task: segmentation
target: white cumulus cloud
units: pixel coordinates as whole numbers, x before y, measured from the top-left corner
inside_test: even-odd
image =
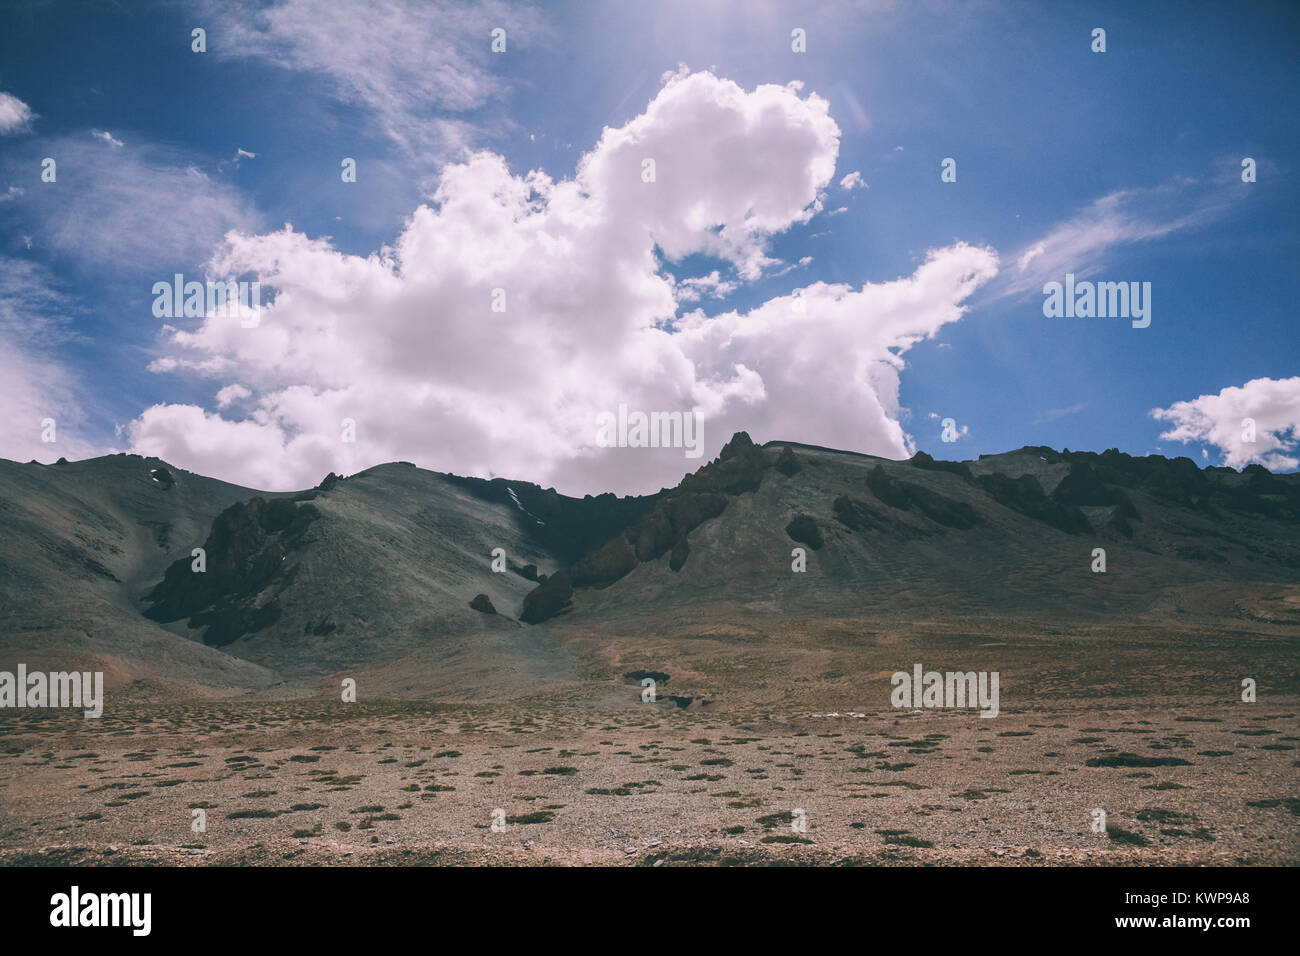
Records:
[[[1224,466],[1239,468],[1255,461],[1274,471],[1289,471],[1300,467],[1300,459],[1296,458],[1297,441],[1300,437],[1300,376],[1284,379],[1258,378],[1239,386],[1226,387],[1216,394],[1209,394],[1150,411],[1155,419],[1172,423],[1172,427],[1160,435],[1160,439],[1186,443],[1199,442],[1216,447],[1221,453]],[[1253,430],[1254,442],[1246,441]],[[1252,429],[1245,419],[1254,420]]]
[[[780,267],[768,254],[769,238],[815,215],[834,172],[840,134],[824,100],[793,85],[745,89],[709,73],[674,73],[642,114],[618,129],[606,128],[571,180],[556,182],[540,170],[518,175],[496,154],[482,151],[446,168],[431,203],[415,209],[395,243],[365,257],[340,253],[330,242],[286,228],[258,236],[232,230],[209,269],[215,275],[256,274],[274,295],[254,329],[216,313],[187,328],[167,329],[159,371],[211,376],[222,386],[218,406],[249,409],[242,419],[192,405],[156,405],[127,429],[134,450],[257,488],[284,489],[314,485],[328,471],[348,473],[394,458],[460,474],[498,474],[538,481],[569,493],[654,491],[699,466],[679,449],[598,448],[596,416],[624,405],[645,412],[698,410],[704,417],[705,454],[711,456],[739,428],[759,441],[786,438],[898,456],[910,454],[910,440],[898,422],[898,377],[905,349],[963,315],[963,300],[998,271],[995,252],[959,243],[930,253],[910,277],[859,286],[818,283],[743,312],[678,314],[679,304],[729,283],[716,273],[679,282],[662,267],[698,252],[725,260],[743,281]],[[343,441],[346,419],[355,421],[356,442]],[[653,182],[644,181],[645,159],[655,159]]]

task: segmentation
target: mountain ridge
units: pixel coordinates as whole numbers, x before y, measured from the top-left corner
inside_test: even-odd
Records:
[[[0,461],[1,663],[92,659],[121,683],[173,684],[177,693],[247,693],[361,669],[411,693],[485,692],[543,681],[569,687],[588,667],[572,651],[569,635],[663,627],[665,633],[703,621],[763,629],[769,622],[992,612],[1089,620],[1128,619],[1195,590],[1210,614],[1290,621],[1282,593],[1300,580],[1300,475],[1274,475],[1259,466],[1199,469],[1190,459],[1056,450],[1036,445],[964,462],[937,460],[923,452],[901,461],[789,442],[754,443],[740,431],[716,457],[674,487],[649,496],[565,496],[529,482],[459,477],[392,462],[296,492],[260,493],[189,472],[157,459],[120,455],[52,465]],[[1096,547],[1107,550],[1107,573],[1091,571]],[[205,573],[191,571],[193,549],[205,551]]]

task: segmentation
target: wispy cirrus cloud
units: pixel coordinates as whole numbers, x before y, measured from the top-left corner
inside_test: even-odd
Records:
[[[1226,214],[1241,194],[1220,180],[1204,181],[1184,177],[1156,187],[1117,190],[1097,199],[1070,218],[1051,228],[1046,234],[1008,256],[1014,267],[1006,270],[989,292],[999,297],[1019,296],[1040,292],[1045,282],[1058,281],[1068,272],[1081,278],[1095,274],[1105,266],[1109,255],[1119,248],[1161,239],[1181,231],[1199,228]]]
[[[477,121],[469,114],[504,96],[509,87],[490,48],[493,28],[506,30],[507,52],[526,45],[546,29],[542,10],[495,0],[472,4],[434,0],[288,0],[268,6],[261,3],[202,0],[195,5],[211,24],[209,50],[222,58],[258,58],[290,70],[320,74],[329,78],[340,101],[364,107],[387,137],[409,156],[424,161],[453,157],[477,143]]]
[[[69,135],[42,144],[40,154],[56,158],[58,177],[54,183],[38,183],[12,196],[13,210],[47,248],[83,263],[128,271],[143,271],[206,261],[229,229],[252,230],[262,225],[262,218],[250,200],[236,188],[201,169],[196,158],[185,151],[150,144],[128,145],[106,133],[96,131],[91,134]],[[0,168],[14,179],[20,175],[19,165],[32,162],[29,157],[13,157]]]
[[[1089,402],[1080,402],[1063,408],[1053,409],[1044,411],[1035,416],[1032,423],[1037,425],[1051,422],[1063,417],[1075,414],[1082,411],[1088,407]]]
[[[79,458],[101,453],[99,449],[78,435],[88,406],[83,382],[68,371],[58,358],[58,348],[75,339],[70,320],[77,307],[73,299],[59,288],[52,274],[43,266],[24,259],[0,256],[0,447],[6,457],[16,460],[34,459],[49,463],[60,457]],[[53,419],[55,442],[42,441],[43,423]]]
[[[0,255],[0,334],[8,344],[32,348],[50,348],[65,343],[73,337],[70,319],[75,310],[73,300],[59,289],[52,274],[45,266],[29,260]]]

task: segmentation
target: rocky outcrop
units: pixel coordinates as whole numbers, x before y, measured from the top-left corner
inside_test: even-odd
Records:
[[[704,522],[723,513],[731,497],[757,490],[768,467],[767,457],[745,432],[739,432],[724,446],[718,458],[683,479],[675,489],[659,493],[647,514],[570,565],[561,584],[556,582],[557,574],[525,597],[521,620],[533,624],[566,610],[574,588],[604,588],[616,582],[641,563],[656,560],[669,551],[669,569],[677,573],[685,566],[690,553],[687,535]]]
[[[496,478],[491,480],[444,475],[444,479],[480,499],[509,507],[514,512],[521,528],[541,549],[559,557],[564,564],[574,563],[647,514],[663,494],[619,497],[611,493],[575,498],[561,495],[552,488],[544,489],[533,483]]]
[[[878,465],[869,472],[866,479],[866,484],[873,494],[880,500],[891,507],[906,511],[910,505],[910,499],[902,482],[889,476],[883,467]]]
[[[940,494],[918,484],[890,477],[881,466],[877,466],[867,475],[867,485],[876,497],[891,507],[904,511],[914,510],[940,525],[961,530],[970,529],[981,522],[974,508],[966,503]]]
[[[548,577],[546,581],[525,596],[520,617],[524,623],[535,624],[556,616],[570,607],[573,588],[568,574],[562,570]]]
[[[1079,534],[1092,532],[1091,524],[1077,507],[1066,506],[1045,495],[1037,478],[1027,474],[1015,479],[996,473],[979,477],[978,483],[999,503],[1026,516],[1054,527],[1068,534]]]
[[[284,558],[301,546],[312,522],[321,515],[315,506],[283,498],[268,500],[259,497],[229,507],[216,518],[204,546],[204,571],[193,570],[193,556],[182,557],[167,568],[163,579],[145,598],[152,605],[143,612],[146,617],[163,623],[187,618],[191,628],[205,627],[204,643],[219,647],[273,624],[281,615],[274,595],[292,581],[292,573],[283,567]]]
[[[508,562],[510,570],[527,580],[539,582],[539,574],[537,565],[533,564],[528,564],[521,566],[516,565],[512,562]]]
[[[721,492],[731,495],[736,495],[757,490],[767,467],[767,460],[761,448],[754,444],[747,433],[742,431],[735,434],[720,452],[719,458],[690,475],[686,476],[678,487],[677,492]]]
[[[613,583],[631,571],[638,563],[638,557],[631,543],[625,535],[619,535],[569,568],[569,577],[574,587],[587,587],[602,588]]]
[[[832,506],[835,519],[852,531],[862,531],[880,526],[870,506],[863,501],[846,495],[839,495],[834,501]]]
[[[656,559],[697,526],[709,519],[720,515],[725,508],[728,500],[727,495],[717,492],[693,492],[689,491],[661,500],[654,510],[641,521],[635,530],[635,555],[638,561],[648,561]]]
[[[833,515],[836,521],[853,531],[860,532],[868,531],[884,533],[901,542],[929,536],[930,532],[889,516],[877,506],[867,500],[847,495],[839,495],[832,504]]]
[[[1121,488],[1105,484],[1094,465],[1087,461],[1072,461],[1069,472],[1058,484],[1051,495],[1052,499],[1067,508],[1098,507],[1112,507],[1113,511],[1103,525],[1104,529],[1131,539],[1134,533],[1131,520],[1140,520],[1140,515],[1128,494]]]
[[[802,468],[802,463],[795,455],[789,446],[785,446],[777,461],[774,466],[775,470],[787,477],[792,477],[797,474]]]
[[[918,451],[909,462],[915,467],[927,470],[948,472],[969,481],[973,481],[973,476],[968,465],[963,462],[937,460],[923,451]]]
[[[801,544],[805,544],[814,550],[818,550],[824,545],[824,540],[820,530],[814,518],[805,514],[801,514],[790,520],[785,529],[787,535],[793,540]]]

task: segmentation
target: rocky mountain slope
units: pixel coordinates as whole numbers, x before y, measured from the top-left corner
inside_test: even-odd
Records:
[[[900,462],[786,443],[756,449],[742,433],[713,462],[662,498],[644,520],[529,595],[524,610],[539,608],[538,618],[567,613],[598,617],[676,613],[695,604],[782,617],[862,613],[942,617],[945,613],[1016,612],[1098,619],[1150,608],[1166,590],[1207,582],[1300,582],[1300,475],[1272,475],[1262,468],[1200,470],[1188,459],[1066,452],[1034,447],[965,463],[936,461],[925,454]],[[807,571],[794,572],[793,548],[803,548]],[[1093,572],[1095,548],[1105,550],[1106,573]],[[559,601],[566,573],[572,592]]]
[[[350,674],[394,695],[523,694],[530,688],[571,686],[591,673],[591,648],[571,636],[674,634],[695,626],[810,627],[832,620],[955,620],[983,614],[1096,624],[1179,608],[1213,618],[1300,626],[1300,476],[1197,467],[1190,460],[1026,449],[967,462],[936,461],[924,453],[904,462],[778,441],[758,448],[741,432],[722,453],[676,487],[652,496],[570,498],[525,482],[457,478],[395,462],[294,494],[264,494],[186,472],[160,461],[125,455],[47,466],[0,461],[0,668],[94,666],[113,684],[161,693],[304,692],[329,675]],[[205,571],[193,571],[195,548],[204,549]],[[1097,548],[1105,551],[1106,573],[1097,573]]]

